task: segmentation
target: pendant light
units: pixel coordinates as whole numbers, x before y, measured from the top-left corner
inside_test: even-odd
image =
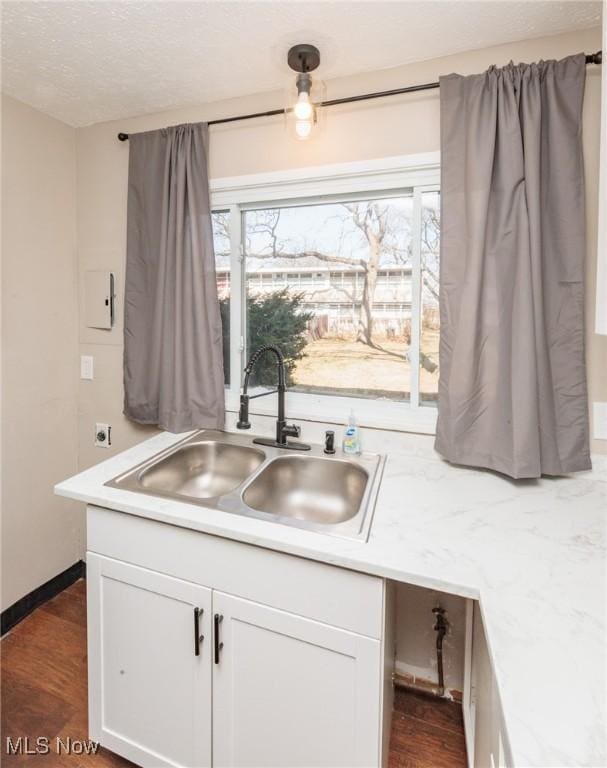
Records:
[[[308,44],[299,44],[292,47],[288,52],[287,59],[290,68],[296,72],[295,89],[290,89],[288,105],[286,110],[287,122],[290,130],[298,140],[307,140],[312,134],[319,121],[320,104],[322,99],[324,85],[320,80],[312,78],[310,73],[318,68],[320,61],[320,52],[315,46]]]

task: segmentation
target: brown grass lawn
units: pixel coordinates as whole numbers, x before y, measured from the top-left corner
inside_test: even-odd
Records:
[[[309,342],[305,349],[305,357],[298,362],[294,375],[295,385],[304,389],[322,389],[328,391],[349,392],[364,396],[378,396],[408,399],[410,376],[410,364],[403,356],[405,345],[403,341],[382,339],[377,342],[381,349],[374,349],[352,339],[327,337]],[[438,385],[438,369],[432,374],[420,367],[420,391],[428,399],[435,399]],[[424,330],[421,348],[434,362],[438,362],[439,331],[435,330]]]

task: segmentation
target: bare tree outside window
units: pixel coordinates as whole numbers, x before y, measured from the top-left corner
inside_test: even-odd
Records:
[[[246,210],[243,215],[243,242],[247,304],[245,323],[247,345],[274,340],[287,350],[290,386],[301,391],[401,400],[409,400],[412,374],[410,358],[413,302],[413,195],[404,194],[387,198],[338,202],[327,202]],[[438,380],[438,342],[439,196],[437,192],[422,192],[420,325],[419,376],[421,403],[435,402]],[[224,322],[224,357],[229,364],[230,248],[229,212],[213,213],[218,289]]]

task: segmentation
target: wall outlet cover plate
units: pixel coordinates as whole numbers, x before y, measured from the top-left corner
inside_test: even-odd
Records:
[[[81,379],[86,380],[93,380],[94,376],[94,360],[93,356],[87,355],[81,355],[80,360],[80,375]]]
[[[106,448],[109,448],[111,444],[111,425],[104,423],[95,423],[95,446]]]

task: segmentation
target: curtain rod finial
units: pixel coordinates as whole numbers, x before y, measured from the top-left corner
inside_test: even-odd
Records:
[[[586,63],[591,64],[602,65],[602,50],[600,50],[595,53],[586,56]]]
[[[118,139],[123,142],[128,140],[129,139],[129,135],[127,133],[123,133],[121,132],[122,133],[118,133]]]

